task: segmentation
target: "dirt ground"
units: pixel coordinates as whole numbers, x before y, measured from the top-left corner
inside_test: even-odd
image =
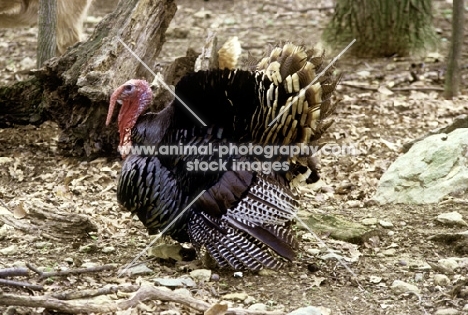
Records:
[[[400,154],[401,146],[435,128],[446,126],[457,116],[468,111],[467,69],[465,69],[462,96],[450,102],[440,97],[446,65],[447,45],[450,38],[451,6],[444,1],[434,1],[436,26],[441,38],[441,49],[428,57],[367,59],[341,58],[336,67],[345,73],[337,94],[342,98],[332,126],[322,142],[355,146],[355,155],[322,156],[321,184],[306,188],[301,213],[329,214],[359,223],[368,217],[390,222],[394,225],[386,229],[376,223],[377,236],[358,247],[320,235],[326,247],[299,227],[298,231],[301,247],[296,261],[280,272],[268,275],[246,274],[241,278],[234,278],[231,270],[214,270],[219,276],[219,281],[200,284],[190,291],[193,297],[213,303],[223,299],[224,294],[246,292],[251,301],[228,301],[233,306],[246,307],[255,302],[266,304],[268,309],[286,312],[308,305],[322,307],[331,314],[429,314],[454,309],[451,314],[468,313],[467,300],[468,246],[428,240],[433,235],[463,231],[467,228],[449,227],[438,224],[434,219],[439,213],[456,211],[468,218],[467,201],[451,197],[436,205],[377,205],[371,201],[381,175]],[[78,268],[85,263],[99,265],[115,263],[120,267],[128,263],[147,246],[150,240],[141,224],[119,209],[115,195],[116,183],[120,169],[120,161],[101,158],[90,162],[63,157],[55,153],[59,130],[52,122],[38,126],[21,126],[0,130],[0,205],[29,220],[27,213],[39,201],[69,212],[88,215],[100,229],[86,239],[56,240],[4,226],[0,228],[0,269],[27,262],[49,269]],[[209,28],[216,30],[221,43],[231,36],[238,36],[244,49],[259,57],[266,44],[292,40],[310,45],[315,44],[332,13],[332,3],[325,1],[288,0],[255,2],[219,0],[201,1],[177,1],[179,7],[168,33],[168,40],[161,55],[162,67],[183,54],[189,46],[198,50]],[[80,290],[102,287],[106,284],[134,284],[160,277],[176,278],[187,274],[186,268],[167,262],[149,260],[144,263],[154,272],[147,275],[118,277],[115,271],[51,278],[42,281],[34,277],[21,280],[46,285],[46,293],[0,285],[0,292],[27,295],[39,295],[71,289]],[[17,71],[33,67],[35,62],[36,28],[0,30],[0,86],[28,78]],[[149,301],[132,313],[153,314],[173,309],[181,314],[193,314],[191,310],[174,303]],[[87,35],[92,32],[97,20],[112,9],[111,1],[97,0],[86,28]],[[466,264],[452,272],[426,265],[447,257],[455,257]],[[396,279],[416,285],[421,291],[417,294],[398,294],[390,289]],[[330,250],[342,256],[347,268],[335,259],[319,259]],[[17,313],[51,314],[43,309],[18,308]],[[435,274],[445,274],[451,281],[443,285],[434,281]]]

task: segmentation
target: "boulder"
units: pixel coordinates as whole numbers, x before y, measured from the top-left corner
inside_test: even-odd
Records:
[[[459,128],[448,134],[438,134],[430,136],[414,144],[408,152],[397,159],[381,177],[374,199],[381,204],[394,203],[414,204],[437,203],[449,194],[465,194],[468,190],[468,128]]]

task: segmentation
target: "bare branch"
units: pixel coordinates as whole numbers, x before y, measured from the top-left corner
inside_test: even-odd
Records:
[[[134,285],[129,285],[127,286],[110,286],[102,288],[77,291],[69,291],[65,292],[55,293],[51,295],[54,298],[61,300],[66,300],[83,299],[102,295],[106,295],[116,293],[119,291],[122,292],[134,292],[138,290],[140,286]]]
[[[86,273],[99,272],[108,270],[112,270],[118,268],[116,267],[118,266],[109,264],[109,265],[98,266],[94,267],[86,268],[73,269],[61,271],[43,272],[40,274],[40,278],[45,278],[57,276],[65,276],[73,274],[79,274]]]
[[[68,301],[56,299],[50,296],[22,296],[4,293],[0,295],[0,305],[12,306],[39,307],[69,313],[90,313],[94,312],[99,313],[115,312],[121,310],[125,310],[136,306],[142,302],[150,300],[158,300],[168,302],[175,302],[191,308],[196,311],[203,312],[209,309],[210,305],[203,301],[198,300],[192,297],[182,295],[166,290],[148,285],[143,285],[132,298],[120,302],[89,300],[74,300]],[[284,314],[283,312],[275,311],[271,312],[259,311],[254,311],[236,308],[232,308],[227,310],[226,314],[235,315],[275,315]]]
[[[10,277],[19,276],[28,276],[29,274],[29,272],[27,268],[21,267],[14,267],[10,268],[0,269],[0,278]]]
[[[0,279],[0,285],[12,286],[17,287],[24,287],[28,288],[32,290],[42,290],[45,288],[41,285],[37,285],[25,282],[10,280],[4,279]]]

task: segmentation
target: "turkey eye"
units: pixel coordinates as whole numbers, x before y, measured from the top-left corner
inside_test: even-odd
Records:
[[[133,90],[133,85],[125,85],[124,88],[126,92],[129,92]]]

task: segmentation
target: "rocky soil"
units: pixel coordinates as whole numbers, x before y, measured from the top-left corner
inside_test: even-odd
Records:
[[[232,307],[286,313],[302,307],[315,306],[324,314],[468,314],[468,244],[465,236],[456,234],[467,230],[466,224],[436,220],[440,214],[457,211],[466,221],[468,200],[451,196],[437,204],[419,205],[379,205],[371,200],[381,176],[401,153],[402,145],[452,121],[455,117],[468,111],[467,85],[463,86],[462,95],[454,100],[444,100],[441,95],[451,20],[450,5],[443,1],[435,1],[435,24],[441,36],[441,50],[424,57],[374,59],[370,60],[343,58],[336,67],[345,73],[337,94],[342,98],[333,124],[323,142],[354,148],[353,154],[322,155],[321,182],[305,188],[300,217],[325,214],[361,224],[373,232],[354,244],[333,239],[329,232],[317,232],[318,239],[298,223],[296,232],[302,243],[297,260],[278,272],[247,273],[235,278],[232,271],[212,269],[212,276],[204,281],[189,272],[203,267],[200,262],[176,262],[143,256],[141,266],[130,275],[118,276],[118,269],[41,279],[31,271],[28,277],[10,278],[44,286],[42,291],[0,284],[0,310],[14,314],[14,310],[3,305],[1,292],[26,296],[39,296],[71,290],[75,292],[101,288],[107,285],[155,284],[155,278],[192,279],[195,285],[177,292],[211,304],[224,300]],[[140,223],[119,208],[114,194],[121,161],[104,158],[88,161],[66,158],[55,153],[59,130],[53,122],[47,122],[40,126],[20,126],[0,130],[0,215],[14,217],[27,225],[35,223],[34,228],[27,230],[4,225],[0,227],[0,269],[31,263],[44,272],[114,264],[118,268],[123,268],[145,249],[151,240]],[[189,47],[199,50],[208,29],[216,31],[221,42],[232,36],[238,36],[245,51],[260,56],[265,44],[291,40],[309,45],[318,42],[322,30],[332,13],[332,4],[326,1],[287,0],[275,1],[198,1],[180,0],[177,14],[168,33],[168,40],[161,55],[161,67],[184,54]],[[20,71],[35,66],[36,29],[0,30],[0,86],[28,78]],[[56,212],[83,216],[91,220],[88,233],[78,232],[59,234],[47,233],[35,209],[52,209]],[[132,310],[117,312],[121,314],[194,314],[194,309],[177,303],[152,300],[140,304]],[[91,33],[97,21],[112,8],[112,1],[98,0],[87,23],[87,34]],[[17,307],[16,312],[22,314],[51,314],[42,308]],[[128,298],[129,294],[122,293],[100,297],[103,303]],[[167,239],[159,239],[156,244],[173,243]],[[465,83],[468,72],[464,70]]]

